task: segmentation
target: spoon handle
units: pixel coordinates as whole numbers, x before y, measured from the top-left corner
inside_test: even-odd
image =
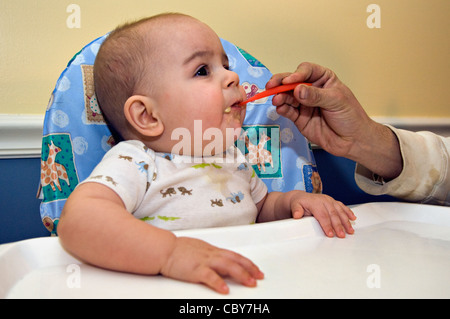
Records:
[[[300,83],[295,83],[283,85],[278,86],[261,92],[238,104],[242,106],[248,103],[268,96],[273,95],[284,92],[293,90],[295,87],[301,84],[311,86],[311,83],[306,83],[298,82]]]

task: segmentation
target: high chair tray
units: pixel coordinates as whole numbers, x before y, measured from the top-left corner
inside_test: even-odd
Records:
[[[218,246],[234,250],[248,257],[256,263],[265,274],[265,279],[259,281],[257,288],[246,288],[228,279],[231,294],[224,296],[216,293],[202,285],[182,282],[159,276],[146,276],[115,272],[98,268],[79,262],[64,251],[55,237],[39,238],[7,244],[0,246],[0,298],[209,298],[362,298],[450,298],[450,208],[446,207],[401,203],[369,203],[351,207],[359,219],[354,223],[355,234],[342,239],[325,237],[317,221],[311,217],[295,220],[287,220],[255,225],[184,231],[175,232],[179,235],[200,238]]]

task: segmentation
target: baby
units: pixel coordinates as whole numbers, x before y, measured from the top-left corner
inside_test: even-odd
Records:
[[[175,236],[171,230],[244,224],[313,215],[319,222],[327,236],[345,237],[345,233],[354,233],[350,221],[356,218],[349,208],[327,196],[297,191],[268,193],[265,185],[256,175],[234,143],[239,136],[246,109],[238,104],[245,99],[245,92],[239,84],[239,75],[229,70],[227,57],[217,35],[205,24],[191,17],[180,14],[162,14],[119,27],[110,34],[99,50],[94,67],[94,75],[96,94],[104,115],[116,134],[122,141],[110,150],[88,178],[75,189],[65,204],[58,227],[58,232],[62,245],[71,253],[86,262],[104,268],[126,272],[154,275],[159,274],[184,281],[202,283],[220,293],[228,293],[229,289],[223,277],[230,277],[248,287],[256,286],[256,281],[265,277],[259,268],[248,259],[234,252],[218,248],[198,239]]]

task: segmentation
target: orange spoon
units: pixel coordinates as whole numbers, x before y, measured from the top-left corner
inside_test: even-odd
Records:
[[[311,83],[306,83],[298,82],[300,83],[295,83],[283,85],[278,86],[261,92],[238,104],[241,106],[243,106],[248,103],[268,96],[273,95],[284,92],[293,90],[295,87],[301,84],[311,86]]]

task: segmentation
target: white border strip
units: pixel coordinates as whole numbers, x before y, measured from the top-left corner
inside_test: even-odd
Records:
[[[420,131],[430,131],[441,136],[450,137],[450,117],[442,117],[437,118],[433,117],[372,117],[372,119],[380,123],[389,124],[397,128],[402,129],[413,131],[415,132]]]
[[[42,115],[27,115],[5,114],[0,114],[0,159],[5,158],[17,158],[40,157],[41,153],[41,147],[43,122],[44,116]]]
[[[388,124],[396,128],[407,130],[415,132],[422,131],[429,131],[442,136],[446,137],[450,137],[450,117],[390,117],[372,116],[371,118],[376,122],[384,124]],[[321,149],[321,147],[315,144],[313,144],[310,146],[314,149]]]
[[[5,158],[17,158],[40,157],[41,155],[42,131],[44,115],[39,115],[0,114],[0,159]],[[414,117],[401,117],[397,118],[387,117],[371,117],[376,121],[381,123],[388,124],[398,128],[414,131],[430,131],[443,136],[450,137],[450,117],[440,118]],[[313,148],[318,148],[315,144]]]

